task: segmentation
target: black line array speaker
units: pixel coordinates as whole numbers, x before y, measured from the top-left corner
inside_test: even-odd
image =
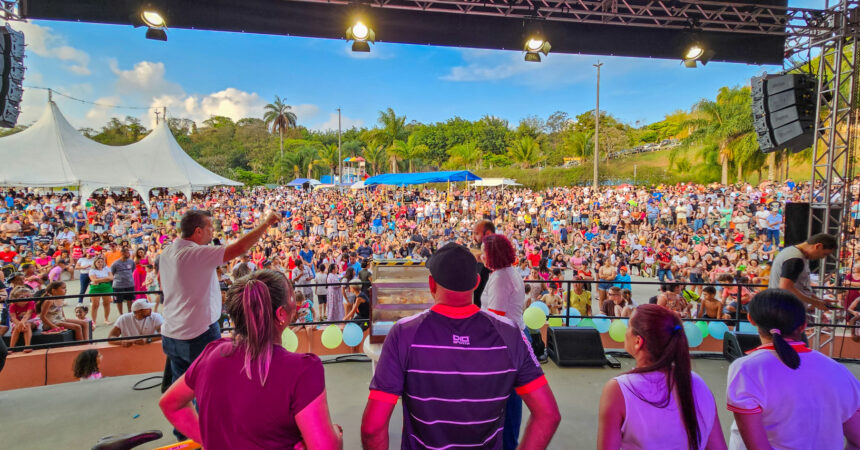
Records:
[[[781,149],[788,149],[795,153],[812,146],[814,131],[814,117],[818,84],[817,78],[809,74],[787,74],[785,75],[768,75],[751,78],[752,108],[755,129],[760,150],[766,153]]]
[[[25,52],[24,37],[22,32],[13,30],[8,24],[0,28],[0,52],[2,56],[0,60],[0,126],[10,128],[15,126],[18,118],[23,94],[24,64],[24,56]]]
[[[725,333],[723,341],[723,356],[730,362],[735,360],[745,355],[747,351],[751,350],[761,345],[761,340],[759,334],[747,333],[742,333],[734,331],[729,331]]]
[[[605,366],[609,363],[605,354],[599,332],[595,329],[591,328],[563,327],[549,327],[547,331],[547,348],[548,356],[559,366]]]
[[[822,224],[825,212],[824,208],[811,208],[809,203],[803,202],[797,202],[795,203],[786,203],[784,218],[785,223],[784,244],[786,246],[795,245],[804,242],[811,235],[823,232],[836,236],[838,233],[838,225],[842,219],[841,214],[841,208],[832,208],[831,211],[829,230],[822,230],[821,223]],[[809,222],[810,214],[814,215],[815,219],[812,222],[813,230],[809,231]]]

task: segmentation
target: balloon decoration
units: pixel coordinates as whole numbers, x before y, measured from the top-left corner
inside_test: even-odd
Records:
[[[580,319],[581,313],[575,308],[570,307],[572,308],[568,308],[568,313],[570,317],[569,322],[569,326],[577,326],[577,324],[583,319]],[[562,320],[567,320],[566,318]]]
[[[579,327],[588,328],[588,327],[592,328],[596,328],[594,323],[591,318],[585,318],[580,321],[576,326]]]
[[[615,319],[611,324],[609,328],[609,334],[610,338],[616,342],[624,342],[627,326],[622,320]]]
[[[740,324],[738,328],[737,327],[737,331],[743,333],[758,334],[758,329],[749,322],[740,322]]]
[[[697,323],[696,321],[696,325],[700,330],[703,337],[703,338],[708,336],[709,335],[707,322],[703,321],[698,321]]]
[[[294,332],[291,329],[287,328],[282,332],[282,346],[290,352],[295,352],[298,346],[298,338]]]
[[[343,334],[343,342],[348,346],[353,347],[357,346],[361,343],[363,336],[363,331],[360,326],[354,323],[349,323],[344,327]]]
[[[689,347],[697,347],[702,344],[703,340],[702,332],[696,324],[687,321],[684,325],[684,331],[686,335],[688,341]]]
[[[533,306],[527,308],[523,315],[524,322],[528,328],[535,330],[539,329],[543,326],[546,321],[546,314],[538,307]]]
[[[339,327],[335,325],[330,325],[325,328],[321,336],[322,343],[326,348],[331,349],[337,348],[341,344],[343,340],[343,336],[341,331]]]
[[[532,303],[530,307],[536,307],[540,309],[544,312],[544,315],[549,315],[550,311],[548,307],[545,303],[541,301],[537,301],[537,302]]]
[[[711,321],[708,325],[708,330],[710,335],[716,339],[721,340],[723,339],[725,334],[728,330],[728,326],[724,322],[716,321]]]
[[[611,324],[611,320],[607,318],[594,318],[593,321],[594,325],[598,332],[603,333],[607,332],[610,328]],[[598,314],[595,316],[602,317],[607,317],[603,314]]]
[[[554,318],[549,318],[548,322],[550,327],[560,327],[564,326],[564,319],[557,317],[552,317]]]

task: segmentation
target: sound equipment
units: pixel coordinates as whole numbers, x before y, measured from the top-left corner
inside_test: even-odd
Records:
[[[838,233],[838,227],[841,220],[841,208],[831,208],[830,225],[829,230],[822,230],[821,226],[824,216],[824,208],[811,208],[809,203],[803,202],[797,202],[795,203],[786,203],[784,218],[785,222],[784,245],[786,246],[795,245],[806,241],[809,236],[824,232],[836,236]],[[812,224],[812,230],[809,229],[809,217],[811,213],[814,217]]]
[[[758,334],[748,333],[742,333],[735,331],[727,331],[724,336],[723,341],[723,356],[730,362],[735,360],[743,356],[749,351],[761,345],[761,340]]]
[[[814,131],[814,115],[816,106],[817,78],[808,74],[789,74],[785,75],[767,75],[751,78],[752,109],[757,139],[761,151],[766,153],[781,149],[788,149],[796,153],[812,146]]]
[[[0,27],[0,127],[12,128],[16,125],[23,94],[23,83],[25,67],[23,62],[25,50],[23,33],[12,29],[10,24]]]
[[[608,365],[613,367],[620,368],[620,364],[610,361],[605,354],[599,332],[595,329],[591,328],[565,327],[548,327],[547,332],[547,348],[548,356],[559,366],[594,366],[598,367]]]

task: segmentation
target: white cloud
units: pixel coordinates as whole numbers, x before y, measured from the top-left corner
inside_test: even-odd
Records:
[[[141,61],[135,64],[131,70],[124,70],[120,69],[116,60],[111,58],[108,63],[111,71],[117,76],[116,87],[117,91],[121,94],[135,94],[145,98],[164,94],[180,95],[184,93],[180,85],[166,80],[165,77],[166,71],[164,63],[160,62]]]
[[[320,131],[333,130],[338,130],[338,113],[334,113],[330,113],[328,120],[319,125],[311,127],[314,129]],[[364,121],[360,119],[355,119],[341,115],[341,130],[347,130],[353,127],[361,128],[364,124]]]
[[[296,115],[299,122],[303,122],[307,123],[307,121],[315,117],[320,113],[320,109],[317,105],[311,104],[301,104],[299,105],[292,105],[292,110]]]
[[[90,58],[88,53],[67,44],[65,37],[54,33],[51,28],[24,22],[15,22],[12,27],[25,33],[26,51],[45,58],[57,59],[68,64],[64,67],[71,72],[78,75],[90,75],[89,63]]]
[[[86,113],[86,117],[89,123],[99,126],[107,122],[108,118],[118,115],[114,109],[114,108],[103,106],[93,105],[91,109]],[[93,102],[101,105],[116,105],[121,104],[121,98],[117,96],[109,96],[105,97],[101,97]]]

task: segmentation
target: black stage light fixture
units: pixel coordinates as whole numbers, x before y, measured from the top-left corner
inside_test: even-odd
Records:
[[[550,52],[551,46],[546,36],[540,23],[535,21],[529,21],[525,23],[524,45],[523,49],[525,53],[524,60],[528,62],[541,62],[541,52],[546,56]]]
[[[697,62],[702,64],[704,67],[714,56],[714,51],[709,49],[703,41],[699,40],[693,40],[685,47],[682,61],[685,67],[690,68],[697,68]]]
[[[152,40],[167,41],[167,37],[166,33],[167,23],[164,15],[161,10],[150,4],[143,4],[137,11],[130,16],[131,23],[135,27],[147,27],[145,37]]]
[[[0,127],[12,128],[16,125],[19,114],[23,94],[24,64],[24,33],[14,30],[8,23],[0,29],[0,52],[2,52],[2,67],[0,67],[0,101]]]
[[[357,18],[352,25],[345,31],[345,36],[348,41],[353,41],[352,47],[352,51],[357,52],[370,52],[370,43],[375,43],[375,33],[373,29],[365,23],[365,21]]]

